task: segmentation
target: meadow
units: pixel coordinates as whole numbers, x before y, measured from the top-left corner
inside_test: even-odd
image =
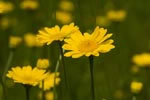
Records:
[[[0,46],[1,44],[0,53],[0,100],[150,100],[150,27],[150,0],[0,0]]]

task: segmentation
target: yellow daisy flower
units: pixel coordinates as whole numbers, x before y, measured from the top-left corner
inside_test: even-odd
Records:
[[[48,59],[38,59],[36,66],[37,68],[42,69],[47,69],[48,68],[50,64]]]
[[[65,53],[66,58],[67,57],[72,56],[72,58],[78,58],[84,55],[87,56],[93,55],[94,56],[99,56],[99,53],[104,53],[108,52],[112,49],[116,47],[113,44],[112,46],[113,41],[112,39],[106,40],[112,36],[112,34],[108,34],[106,35],[107,30],[103,28],[96,27],[93,33],[92,34],[86,33],[85,32],[82,36],[81,32],[77,32],[77,33],[71,35],[69,39],[65,39],[66,44],[63,45],[63,48],[66,50],[70,50],[69,52]]]
[[[60,30],[60,28],[57,24],[56,26],[51,28],[45,27],[44,30],[40,30],[38,35],[37,36],[38,41],[43,44],[47,43],[46,44],[48,45],[52,43],[54,41],[61,41],[66,37],[67,37],[71,34],[76,32],[76,30],[77,32],[79,28],[76,26],[74,26],[74,23],[72,23],[68,25],[64,25]]]
[[[112,21],[118,21],[116,22],[123,21],[125,19],[127,14],[125,10],[110,10],[107,14],[107,18]]]
[[[31,66],[23,66],[23,68],[22,68],[18,66],[14,68],[13,67],[11,71],[8,71],[7,77],[8,77],[14,80],[15,83],[20,83],[30,85],[35,86],[41,82],[42,80],[46,78],[47,74],[45,72],[47,71],[35,68],[33,70]]]
[[[132,83],[131,81],[130,89],[131,87],[131,92],[134,93],[138,93],[142,90],[143,86],[144,85],[140,82],[133,81]]]
[[[22,38],[17,36],[10,36],[9,41],[9,47],[11,48],[15,48],[22,42]]]
[[[54,87],[54,83],[55,73],[49,73],[45,79],[44,80],[44,90],[48,90]],[[56,73],[56,78],[55,82],[56,80],[56,85],[58,85],[60,81],[59,74],[60,73]],[[42,81],[39,85],[40,88],[42,88]]]
[[[26,46],[31,47],[40,47],[44,45],[42,44],[41,44],[37,41],[36,36],[35,34],[28,32],[30,33],[26,33],[24,36],[24,41],[26,45]]]
[[[32,0],[23,0],[25,1],[21,2],[20,7],[23,9],[35,10],[36,9],[39,7],[39,3],[35,0],[36,1]]]
[[[133,59],[132,59],[135,64],[139,66],[144,67],[150,66],[150,53],[141,53],[143,54],[138,54],[133,57]]]

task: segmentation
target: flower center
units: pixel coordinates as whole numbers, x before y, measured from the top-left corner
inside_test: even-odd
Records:
[[[86,40],[82,41],[79,45],[79,51],[82,52],[92,52],[93,51],[98,47],[96,42],[92,40]]]

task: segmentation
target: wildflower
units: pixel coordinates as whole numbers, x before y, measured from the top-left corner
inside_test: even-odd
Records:
[[[144,67],[150,66],[150,53],[141,53],[143,54],[138,54],[132,57],[134,58],[132,59],[135,64],[139,66]]]
[[[131,81],[130,89],[131,87],[131,92],[134,93],[139,93],[141,90],[143,86],[144,85],[140,82],[133,81],[132,83]]]
[[[36,86],[38,84],[44,79],[46,79],[44,78],[48,75],[45,73],[45,70],[43,70],[35,68],[33,70],[31,66],[23,66],[23,68],[22,68],[18,66],[14,68],[13,67],[11,71],[8,71],[7,77],[8,77],[14,80],[15,83],[20,83],[28,85]]]
[[[102,26],[107,26],[111,23],[110,22],[107,17],[103,16],[97,16],[96,19],[96,24]]]
[[[44,90],[48,90],[54,87],[54,85],[55,73],[49,73],[45,79],[44,80]],[[56,85],[58,85],[60,81],[59,74],[60,73],[56,73],[56,81],[55,79]],[[42,88],[42,81],[39,85],[40,88]]]
[[[45,93],[45,100],[54,100],[54,93],[51,91],[45,91],[44,95]],[[39,100],[43,99],[42,98],[42,92],[39,92],[39,96],[38,94]]]
[[[126,15],[126,11],[125,10],[121,10],[115,11],[116,10],[112,10],[107,13],[107,17],[109,20],[116,21],[123,21],[125,19]]]
[[[34,10],[38,8],[39,5],[37,1],[35,0],[26,0],[22,1],[22,3],[20,5],[21,8],[24,9]]]
[[[52,92],[46,92],[45,97],[46,100],[53,100],[54,98],[54,93]]]
[[[49,67],[50,63],[49,65],[49,60],[47,59],[38,59],[37,63],[36,67],[37,65],[37,68],[41,69],[45,69]]]
[[[0,20],[0,24],[1,28],[5,29],[9,27],[11,23],[10,22],[9,18],[5,17]]]
[[[7,13],[13,10],[14,8],[13,4],[9,2],[6,2],[0,1],[0,13]]]
[[[41,47],[43,45],[37,41],[36,37],[37,36],[31,33],[26,33],[24,37],[24,40],[27,46],[30,47]]]
[[[65,0],[67,1],[61,1],[59,5],[59,7],[61,10],[68,11],[73,11],[74,7],[73,3],[71,1]]]
[[[71,22],[72,22],[72,17],[71,13],[70,13],[63,11],[57,11],[56,14],[56,20],[62,24],[67,24]]]
[[[84,55],[87,56],[93,55],[94,56],[99,56],[99,53],[104,53],[108,52],[116,46],[112,45],[113,41],[112,39],[109,39],[112,35],[113,34],[108,34],[106,35],[107,30],[103,28],[96,27],[93,33],[92,34],[86,33],[85,32],[82,36],[81,32],[77,32],[77,33],[71,35],[69,39],[65,39],[65,43],[66,42],[63,46],[64,49],[66,50],[70,50],[69,52],[65,53],[66,58],[67,57],[72,56],[72,58],[78,58]],[[109,40],[107,40],[108,38]]]
[[[52,43],[54,41],[63,41],[64,39],[65,38],[69,36],[71,34],[77,32],[75,31],[79,31],[77,26],[74,26],[74,23],[72,23],[68,25],[64,25],[60,30],[60,28],[57,24],[56,26],[51,28],[45,27],[44,30],[40,30],[38,35],[37,36],[38,41],[43,44],[47,43],[46,44],[48,45]]]
[[[20,37],[16,36],[10,36],[9,41],[9,47],[12,48],[16,48],[22,41],[22,39]]]

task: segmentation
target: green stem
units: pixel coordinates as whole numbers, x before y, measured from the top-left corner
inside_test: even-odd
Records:
[[[55,70],[54,83],[54,100],[57,100],[56,87],[56,82],[57,74],[59,67],[61,59],[62,61],[62,56],[60,54],[59,57],[57,61]]]
[[[92,100],[95,100],[95,91],[94,84],[94,80],[93,67],[93,56],[90,56],[89,59],[90,68],[91,80],[91,88],[92,96]]]
[[[64,52],[63,51],[61,42],[59,42],[60,52],[60,53],[62,57],[62,61],[61,59],[62,63],[62,67],[64,72],[64,76],[65,84],[68,91],[68,86],[67,79],[66,70],[64,57]]]
[[[29,100],[29,96],[30,92],[29,94],[30,86],[25,85],[27,86],[25,86],[26,96],[26,100]]]
[[[42,100],[45,100],[45,96],[44,85],[44,79],[42,82]]]
[[[14,52],[12,49],[9,54],[9,55],[5,68],[2,76],[2,80],[3,90],[3,100],[7,100],[7,94],[6,96],[7,90],[5,83],[6,78],[6,74],[9,68],[13,58]]]

